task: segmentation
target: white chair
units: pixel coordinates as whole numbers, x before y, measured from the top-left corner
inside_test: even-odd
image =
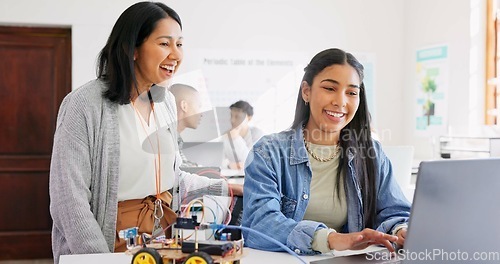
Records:
[[[414,146],[383,146],[382,148],[384,152],[391,162],[393,171],[393,175],[400,186],[407,199],[411,201],[413,200],[414,187],[411,187],[411,175],[413,159],[414,151]]]

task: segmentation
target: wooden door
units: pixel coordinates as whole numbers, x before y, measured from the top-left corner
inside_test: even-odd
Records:
[[[58,108],[63,98],[71,89],[71,28],[52,28],[0,26],[0,260],[11,259],[51,258],[51,227],[52,223],[49,210],[48,178],[53,139]]]

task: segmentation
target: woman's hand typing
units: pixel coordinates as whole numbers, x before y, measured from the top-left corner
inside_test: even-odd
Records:
[[[335,250],[360,250],[365,248],[371,245],[382,245],[386,247],[390,252],[394,252],[395,250],[391,243],[392,242],[396,242],[400,239],[397,237],[404,234],[398,231],[398,236],[393,236],[388,234],[383,233],[369,228],[366,228],[360,232],[348,233],[336,233],[334,232],[329,234],[328,239],[330,249]]]

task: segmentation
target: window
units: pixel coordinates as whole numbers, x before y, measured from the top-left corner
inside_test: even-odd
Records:
[[[486,48],[486,81],[487,79],[485,98],[485,121],[487,125],[499,124],[500,106],[500,95],[498,92],[500,84],[500,10],[499,8],[500,0],[487,0],[487,12],[486,17],[487,21],[486,26],[487,33]]]

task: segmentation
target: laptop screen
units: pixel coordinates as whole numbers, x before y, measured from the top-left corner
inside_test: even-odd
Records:
[[[182,150],[187,159],[203,166],[216,167],[221,167],[223,161],[224,155],[223,151],[224,149],[223,142],[184,142]]]
[[[489,159],[449,160],[421,162],[418,173],[416,188],[405,246],[407,254],[419,254],[423,252],[432,252],[433,260],[438,261],[467,256],[473,259],[481,254],[497,253],[497,258],[500,250],[500,229],[498,223],[500,216],[500,159],[496,158]],[[500,259],[490,260],[486,259],[480,263],[497,263]]]

